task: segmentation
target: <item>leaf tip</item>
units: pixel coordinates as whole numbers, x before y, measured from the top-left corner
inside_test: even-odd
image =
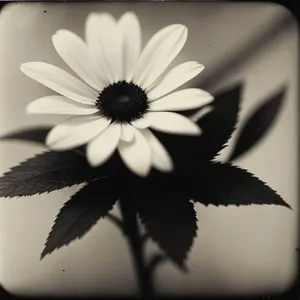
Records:
[[[281,205],[286,207],[292,211],[293,211],[293,209],[289,204],[282,200],[283,202],[284,203]]]
[[[40,257],[40,261],[44,259],[46,255],[50,254],[49,253],[46,249],[46,247],[41,254]]]
[[[172,254],[174,255],[171,255],[168,253],[165,254],[167,258],[171,259],[175,264],[181,271],[185,273],[189,273],[190,271],[189,266],[188,268],[187,261],[190,248],[185,254],[182,254],[179,256]]]
[[[188,267],[186,262],[184,260],[179,266],[181,270],[182,271],[187,274],[188,273],[190,273],[190,269]]]

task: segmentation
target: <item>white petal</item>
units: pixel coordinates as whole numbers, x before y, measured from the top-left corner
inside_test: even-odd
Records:
[[[200,89],[193,88],[181,90],[177,92],[172,93],[158,100],[154,101],[149,104],[149,110],[154,111],[160,111],[169,110],[176,111],[192,109],[198,108],[207,104],[211,102],[213,99],[212,95]]]
[[[191,116],[190,117],[191,120],[195,122],[196,122],[203,117],[215,109],[211,106],[207,106],[198,111],[196,113]]]
[[[73,71],[87,83],[98,91],[100,91],[104,88],[105,84],[101,78],[99,72],[99,68],[97,68],[97,61],[93,56],[90,50],[80,37],[70,31],[66,30],[58,30],[52,38],[53,44],[57,52]]]
[[[97,112],[99,110],[93,105],[86,105],[78,103],[63,96],[55,95],[43,97],[31,102],[26,108],[26,112],[34,114],[48,114],[71,115],[87,115],[92,114]]]
[[[157,169],[163,172],[169,172],[173,170],[173,163],[171,158],[169,154],[165,148],[162,144],[149,129],[143,129],[145,130],[141,130],[141,132],[147,140],[152,152],[152,165]]]
[[[86,116],[84,117],[73,117],[58,125],[53,128],[48,134],[46,139],[46,143],[51,149],[56,150],[65,150],[77,147],[86,143],[95,137],[109,125],[110,121],[104,117],[94,116]]]
[[[152,100],[154,100],[170,92],[179,87],[199,74],[205,67],[197,62],[191,61],[179,65],[175,67],[170,71],[161,79],[158,82],[154,83],[154,86],[150,88],[147,92],[148,97]]]
[[[130,170],[136,174],[143,177],[147,176],[149,174],[151,166],[151,150],[148,143],[146,139],[137,129],[133,128],[134,132],[134,139],[130,143],[122,142],[119,143],[118,148],[120,155],[123,161]]]
[[[135,128],[142,129],[149,127],[150,125],[149,121],[147,121],[147,120],[143,118],[138,118],[140,119],[137,119],[133,121],[131,121],[131,125],[135,127]]]
[[[159,131],[173,134],[196,135],[201,134],[201,129],[192,121],[188,118],[176,113],[170,112],[149,112],[144,115],[144,118],[149,121],[151,125],[150,127]]]
[[[33,79],[53,90],[62,95],[66,97],[81,103],[88,104],[94,104],[98,96],[98,93],[78,79],[71,75],[65,71],[55,66],[46,63],[38,62],[29,62],[21,65],[21,71],[28,76]]]
[[[139,85],[146,89],[157,79],[179,53],[184,45],[187,38],[187,28],[180,24],[174,24],[166,27],[156,33],[150,40],[143,51],[139,59],[137,67],[134,78],[134,82]]]
[[[120,139],[121,131],[121,126],[118,122],[114,122],[107,127],[104,131],[88,144],[87,149],[87,157],[90,165],[94,166],[98,166],[102,164],[108,160],[114,152],[117,146]]]
[[[116,82],[121,79],[122,72],[121,47],[121,39],[120,32],[118,29],[116,20],[109,14],[105,13],[91,13],[88,17],[86,23],[85,34],[87,43],[90,48],[100,64],[101,62],[101,69],[105,75],[107,79],[108,83]]]
[[[121,140],[127,142],[133,141],[132,140],[134,136],[133,130],[131,125],[129,123],[125,122],[123,123],[122,123]]]
[[[134,13],[130,12],[126,12],[119,20],[118,25],[122,39],[122,43],[121,46],[122,48],[123,74],[122,78],[129,82],[132,80],[134,71],[140,54],[141,48],[141,30],[139,21],[137,17]]]

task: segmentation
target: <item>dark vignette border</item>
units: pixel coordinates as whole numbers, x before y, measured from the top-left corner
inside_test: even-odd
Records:
[[[246,0],[218,0],[220,1],[212,0],[208,1],[198,0],[121,0],[117,1],[111,0],[71,0],[39,1],[31,0],[25,1],[21,0],[17,1],[0,1],[0,10],[7,4],[14,2],[26,3],[35,2],[60,2],[65,3],[69,2],[73,3],[80,2],[223,2],[240,3],[247,2],[256,3],[254,2],[263,3],[270,3],[275,5],[279,5],[287,9],[291,14],[291,15],[298,24],[298,36],[300,31],[300,12],[298,0],[267,0],[263,1],[253,0],[252,1]],[[291,285],[289,289],[280,294],[250,296],[246,295],[232,296],[208,296],[204,295],[198,296],[181,296],[171,295],[162,297],[162,296],[154,297],[158,299],[162,298],[177,299],[204,299],[208,298],[213,299],[261,299],[270,300],[276,299],[289,300],[300,299],[300,236],[298,231],[298,246],[295,250],[297,253],[297,275],[294,282]],[[2,286],[0,281],[0,299],[30,299],[30,297],[15,296],[6,291]],[[104,295],[102,296],[97,296],[93,297],[89,296],[83,297],[76,297],[76,299],[90,299],[88,298],[104,299],[108,298],[113,299],[131,298],[130,296],[120,297],[113,297]],[[73,298],[73,296],[61,297],[56,297],[47,296],[43,297],[33,297],[36,299],[62,299]],[[298,131],[298,152],[300,148],[300,131]],[[300,176],[298,176],[298,193],[300,197]],[[298,229],[300,229],[300,215],[298,221]],[[298,118],[298,128],[300,128],[300,118]],[[300,84],[298,87],[298,95],[300,95]],[[298,40],[298,52],[299,54],[300,44]],[[209,79],[207,83],[203,82],[203,84],[209,86]],[[298,170],[300,170],[300,159],[298,165]],[[237,58],[241,61],[242,57]]]

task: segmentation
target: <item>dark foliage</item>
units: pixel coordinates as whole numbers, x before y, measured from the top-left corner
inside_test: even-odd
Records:
[[[279,205],[291,208],[274,190],[269,187],[262,181],[246,170],[239,168],[230,164],[209,163],[204,170],[199,171],[199,175],[195,174],[185,181],[188,186],[186,187],[194,201],[207,205],[211,204],[217,206],[222,205],[226,206],[231,205],[247,205],[256,204]]]
[[[193,206],[186,195],[178,190],[170,190],[168,185],[152,182],[145,180],[132,177],[128,182],[127,188],[132,200],[135,201],[139,215],[149,234],[152,239],[157,242],[161,249],[165,251],[168,257],[172,259],[179,267],[185,269],[185,260],[192,245],[193,241],[196,236],[197,226],[197,220]]]
[[[264,101],[264,103],[258,107],[255,111],[248,119],[243,126],[238,138],[234,149],[231,155],[229,160],[235,159],[242,155],[249,150],[262,139],[271,127],[276,119],[282,105],[284,98],[286,90],[284,88],[279,91]]]
[[[176,169],[179,173],[186,172],[190,172],[193,167],[197,168],[202,162],[206,162],[214,158],[226,145],[232,134],[235,129],[238,117],[238,113],[241,100],[241,96],[243,88],[241,82],[229,88],[215,96],[215,100],[212,104],[213,108],[212,112],[211,112],[199,119],[197,123],[201,128],[203,132],[201,136],[188,136],[165,134],[158,132],[154,132],[155,134],[167,148],[171,155],[175,163]]]
[[[50,126],[41,126],[43,127],[26,128],[28,129],[19,130],[5,135],[0,138],[2,140],[20,140],[24,141],[33,142],[41,144],[45,144],[45,139],[48,133],[52,127]]]
[[[72,196],[70,200],[65,203],[57,216],[54,224],[46,242],[44,250],[41,255],[41,258],[57,249],[61,248],[62,246],[67,245],[72,241],[81,237],[90,230],[93,225],[101,218],[105,217],[112,208],[118,198],[118,196],[110,180],[106,178],[93,181]]]
[[[85,157],[73,151],[67,151],[63,152],[45,152],[27,160],[14,167],[0,178],[0,197],[5,197],[26,196],[48,192],[47,193],[90,180],[91,180],[97,176],[99,176],[92,172],[90,167],[87,162]]]

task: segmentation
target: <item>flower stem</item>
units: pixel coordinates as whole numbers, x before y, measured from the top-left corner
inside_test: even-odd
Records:
[[[137,214],[135,206],[131,203],[130,198],[124,197],[120,200],[120,206],[123,217],[123,220],[127,238],[131,249],[132,257],[135,266],[137,278],[139,284],[140,292],[142,297],[153,297],[153,288],[151,278],[145,263],[143,252],[142,244],[142,240],[140,235],[139,230],[137,219]]]

